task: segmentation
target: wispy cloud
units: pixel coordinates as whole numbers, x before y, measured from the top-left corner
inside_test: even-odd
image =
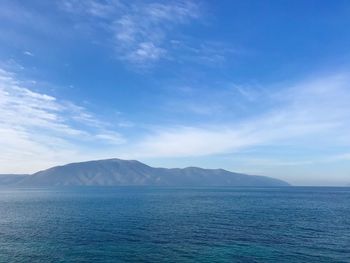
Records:
[[[166,56],[169,44],[169,34],[171,34],[173,27],[186,23],[193,19],[199,18],[199,9],[198,5],[191,1],[173,1],[168,2],[133,5],[131,9],[114,22],[112,26],[114,31],[115,43],[120,52],[126,54],[124,58],[135,63],[143,63],[147,61],[153,61],[158,60]]]
[[[201,39],[201,40],[186,36],[170,40],[169,46],[174,50],[178,50],[181,52],[174,57],[170,57],[171,60],[175,60],[179,63],[184,64],[189,62],[195,64],[213,66],[217,67],[222,66],[230,59],[239,55],[246,53],[243,49],[232,46],[232,44],[221,42]]]
[[[118,58],[131,64],[138,67],[146,67],[165,58],[168,61],[204,63],[222,63],[225,59],[226,55],[237,52],[227,45],[217,42],[203,40],[199,41],[184,34],[180,33],[182,28],[202,19],[203,15],[202,5],[197,1],[186,1],[182,0],[164,1],[135,1],[131,2],[123,1],[110,1],[102,2],[91,0],[82,2],[73,0],[65,0],[61,6],[65,10],[76,15],[76,22],[80,23],[84,22],[88,24],[92,27],[98,28],[98,32],[104,30],[115,50]]]
[[[21,167],[28,169],[43,168],[50,164],[56,164],[74,157],[80,159],[79,153],[89,145],[95,144],[118,145],[125,142],[125,138],[116,131],[109,128],[108,125],[97,119],[90,113],[82,107],[66,101],[60,100],[47,94],[34,91],[26,87],[26,82],[18,79],[15,74],[2,69],[0,69],[0,145],[2,152],[0,160],[3,170],[6,170],[7,166],[16,169],[17,164],[12,161],[15,160],[22,163]],[[89,155],[86,151],[84,154]]]
[[[0,39],[4,42],[10,39],[27,48],[23,53],[28,56],[39,53],[36,49],[45,43],[46,38],[54,40],[60,36],[62,41],[70,41],[76,38],[89,38],[92,43],[108,48],[116,59],[123,61],[127,65],[140,69],[149,68],[162,61],[182,64],[189,63],[218,66],[230,58],[235,56],[243,51],[233,48],[230,44],[210,39],[200,39],[190,35],[194,25],[204,27],[207,20],[208,9],[203,1],[183,0],[159,1],[161,0],[143,1],[110,0],[106,1],[90,0],[83,1],[75,0],[52,1],[52,14],[39,12],[40,8],[36,9],[27,8],[30,5],[21,5],[12,1],[5,1],[0,12],[0,20],[5,24],[9,23],[16,27],[15,32],[4,25]],[[37,37],[22,32],[36,31]],[[64,19],[58,18],[63,14]],[[31,21],[31,23],[26,23],[22,21]]]
[[[76,0],[62,0],[64,1],[60,1],[60,4],[63,9],[67,11],[72,13],[79,14],[83,13],[89,15],[106,19],[107,18],[109,18],[117,13],[118,13],[118,9],[123,7],[124,5],[120,2],[122,1],[114,0],[103,1],[89,0],[84,1]]]
[[[241,117],[245,117],[256,110],[257,107],[263,107],[266,111],[266,104],[272,103],[267,90],[257,85],[249,84],[243,85],[239,85],[232,83],[220,82],[218,83],[197,83],[192,86],[181,86],[173,85],[166,89],[168,99],[166,99],[160,104],[162,112],[171,112],[181,114],[188,116],[198,115],[198,117],[204,116],[211,117],[223,120],[231,121],[236,118]],[[263,101],[259,100],[264,97]]]
[[[314,79],[306,80],[291,86],[271,89],[271,93],[260,93],[259,101],[268,100],[268,106],[252,117],[231,120],[224,123],[217,123],[193,126],[157,127],[154,133],[143,138],[131,151],[147,157],[172,157],[199,156],[228,153],[238,152],[244,149],[260,146],[287,145],[293,145],[297,147],[307,146],[311,147],[342,146],[350,144],[348,134],[350,134],[350,110],[347,104],[350,100],[349,79],[347,74],[335,74]],[[226,101],[220,101],[219,104],[234,103],[233,98],[226,98]],[[251,94],[241,90],[242,96],[253,99]]]
[[[28,51],[24,51],[23,54],[29,56],[33,57],[34,55],[32,52]]]

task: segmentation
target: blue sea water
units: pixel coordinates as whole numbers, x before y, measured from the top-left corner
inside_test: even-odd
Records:
[[[132,187],[86,188],[16,189],[0,189],[0,262],[350,262],[350,188],[305,188],[301,187],[273,188],[168,188]]]

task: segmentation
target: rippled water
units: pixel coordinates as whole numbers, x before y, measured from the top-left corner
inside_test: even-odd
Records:
[[[181,262],[350,262],[350,188],[273,188],[269,189],[239,188],[206,188],[188,189],[119,187],[121,188],[76,188],[54,189],[0,189],[0,262]]]

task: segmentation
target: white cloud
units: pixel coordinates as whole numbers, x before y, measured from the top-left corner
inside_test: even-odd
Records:
[[[254,138],[242,140],[240,134],[230,129],[209,129],[189,127],[180,127],[167,130],[161,130],[155,134],[147,137],[137,146],[135,152],[152,157],[171,157],[194,156],[207,155],[221,153],[233,148],[237,148],[253,143]]]
[[[89,145],[106,145],[106,148],[124,143],[125,139],[116,131],[109,129],[108,125],[97,119],[85,109],[70,102],[58,100],[57,98],[43,93],[37,92],[25,87],[26,83],[19,80],[13,73],[0,69],[0,146],[2,152],[0,159],[2,170],[1,172],[17,172],[34,171],[55,164],[95,156],[95,151],[94,147]]]
[[[264,104],[268,104],[267,91],[257,85],[240,85],[223,82],[218,83],[201,84],[195,84],[191,87],[187,86],[181,86],[173,85],[166,88],[168,98],[160,103],[161,111],[182,114],[185,116],[190,116],[194,114],[200,116],[200,115],[208,117],[207,122],[211,122],[209,121],[217,116],[222,120],[232,121],[234,119],[241,116],[246,116],[250,113],[256,113],[256,107],[264,107],[265,110]]]
[[[62,0],[64,1],[60,1],[61,6],[64,10],[69,12],[71,13],[78,14],[85,13],[85,14],[101,18],[108,18],[114,15],[115,15],[118,10],[118,9],[123,7],[123,5],[120,1],[116,0],[101,1],[89,0],[79,1],[81,0]]]
[[[93,0],[84,1],[66,0],[60,5],[64,10],[77,16],[76,23],[86,23],[91,27],[104,30],[112,41],[115,49],[119,58],[134,65],[143,67],[167,57],[171,47],[171,41],[175,28],[185,24],[200,17],[200,11],[199,4],[194,1],[181,0],[148,2],[142,1],[131,2],[125,1],[109,1],[101,2]]]
[[[142,63],[149,61],[155,61],[159,59],[164,55],[166,54],[166,50],[162,48],[155,46],[154,43],[150,42],[141,42],[136,49],[127,55],[127,59],[137,64]]]
[[[109,142],[109,143],[113,143],[117,145],[121,144],[126,142],[125,138],[120,134],[116,132],[108,131],[106,131],[103,133],[96,134],[96,138],[99,139],[105,140]]]
[[[112,29],[114,32],[116,46],[120,54],[125,54],[125,59],[137,64],[141,64],[158,60],[166,56],[169,44],[169,36],[174,26],[184,24],[191,20],[199,18],[199,8],[194,2],[188,1],[170,1],[172,2],[152,3],[147,4],[143,3],[133,6],[129,9],[119,18],[113,22]]]
[[[232,44],[222,42],[199,39],[187,36],[185,37],[170,40],[169,46],[171,46],[173,50],[178,50],[180,54],[176,54],[176,56],[169,59],[174,60],[182,64],[189,63],[218,67],[224,65],[226,61],[230,60],[230,58],[247,53],[241,48],[234,48]]]
[[[28,56],[32,56],[33,58],[34,54],[32,52],[28,51],[24,51],[23,54]]]
[[[192,126],[157,127],[152,134],[142,138],[140,142],[132,146],[129,152],[134,153],[134,157],[172,157],[201,156],[236,152],[241,150],[258,146],[287,145],[292,145],[296,147],[335,147],[350,145],[349,133],[350,135],[350,110],[349,106],[350,96],[349,77],[345,74],[338,74],[315,79],[307,80],[290,87],[278,89],[274,88],[271,92],[259,98],[259,101],[270,100],[269,107],[260,112],[256,112],[253,117],[228,121],[224,124],[220,123]],[[220,100],[219,104],[233,102],[228,98],[225,102]]]
[[[115,51],[117,58],[137,68],[147,68],[162,60],[165,60],[182,64],[189,63],[194,63],[204,65],[212,65],[216,66],[221,65],[233,55],[241,54],[243,50],[238,50],[230,45],[208,39],[197,39],[182,32],[181,29],[191,25],[195,22],[203,22],[204,19],[205,9],[202,2],[189,0],[181,0],[161,1],[157,0],[149,1],[103,1],[89,0],[85,1],[71,0],[66,0],[60,3],[61,8],[70,14],[73,14],[73,21],[80,32],[86,30],[90,36],[94,37],[93,42],[112,47]]]

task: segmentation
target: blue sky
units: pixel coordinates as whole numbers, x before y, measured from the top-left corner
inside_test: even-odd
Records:
[[[93,0],[29,1],[3,0],[0,4],[0,145],[2,151],[0,158],[1,173],[26,173],[69,162],[116,157],[141,160],[153,166],[175,167],[198,166],[209,168],[223,168],[233,171],[273,176],[298,185],[344,185],[350,182],[350,77],[349,73],[350,51],[350,1],[153,1]]]

